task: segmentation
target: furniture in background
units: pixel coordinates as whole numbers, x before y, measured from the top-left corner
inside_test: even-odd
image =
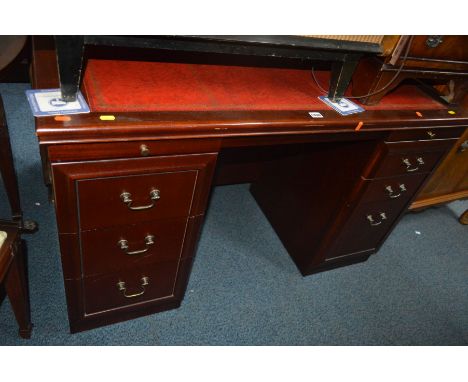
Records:
[[[327,38],[300,36],[267,36],[263,35],[247,36],[144,36],[59,36],[55,37],[60,84],[63,99],[69,101],[75,100],[77,91],[80,85],[83,63],[84,46],[101,46],[147,48],[161,50],[234,55],[297,59],[305,61],[311,60],[332,62],[332,73],[328,93],[329,99],[341,99],[347,88],[359,59],[365,55],[381,53],[380,39],[370,38],[365,38],[354,41],[349,39]]]
[[[29,75],[30,53],[31,49],[30,40],[27,36],[16,36],[0,35],[0,82],[29,82]]]
[[[353,76],[353,96],[372,94],[359,100],[366,105],[377,105],[385,95],[394,89],[405,79],[419,79],[437,86],[425,85],[427,90],[435,95],[439,95],[435,89],[444,90],[443,94],[449,103],[460,104],[468,89],[468,36],[402,36],[392,49],[382,56],[369,56],[362,59],[357,67]],[[449,86],[445,85],[450,82]]]
[[[468,198],[468,128],[457,142],[443,161],[419,193],[409,208],[412,210],[416,210],[453,201],[455,200]],[[468,224],[468,210],[461,215],[459,220],[463,224]]]
[[[25,232],[35,232],[37,225],[31,221],[23,221],[18,188],[8,131],[1,96],[0,98],[0,169],[1,177],[5,186],[7,197],[11,208],[12,218],[11,220],[0,219],[0,283],[4,285],[16,318],[19,326],[19,335],[24,338],[30,338],[32,327],[30,315],[30,307],[25,255],[24,250],[25,245],[21,239],[21,234]]]
[[[358,115],[340,116],[317,99],[308,71],[261,68],[206,66],[160,63],[104,61],[89,59],[82,88],[93,112],[59,118],[36,118],[36,130],[39,140],[45,178],[55,202],[60,247],[71,331],[76,332],[172,308],[178,307],[183,299],[212,186],[250,181],[252,193],[302,274],[307,275],[363,261],[378,250],[428,177],[460,137],[468,123],[468,114],[462,109],[451,115],[446,108],[412,87],[402,88],[376,107]],[[35,88],[55,88],[59,85],[54,42],[44,38],[35,38],[33,44],[33,84]],[[312,118],[308,111],[319,112],[320,118]]]

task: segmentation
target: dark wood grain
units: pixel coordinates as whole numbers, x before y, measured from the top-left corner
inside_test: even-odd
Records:
[[[336,144],[320,144],[297,147],[290,147],[290,152],[271,164],[262,177],[252,185],[251,191],[257,202],[277,233],[288,252],[303,273],[311,266],[320,264],[323,260],[323,256],[318,252],[323,237],[336,222],[335,216],[339,211],[354,186],[360,179],[360,175],[375,151],[378,141],[357,142]]]
[[[82,272],[85,277],[108,273],[112,273],[123,270],[134,265],[140,266],[159,262],[176,261],[180,258],[187,226],[187,218],[179,218],[177,219],[166,219],[147,222],[131,225],[121,225],[114,228],[87,231],[81,233],[81,244]],[[121,240],[128,240],[128,252],[148,249],[143,254],[128,254],[117,244]],[[148,246],[145,245],[145,238],[145,237],[152,234],[154,243]]]
[[[174,290],[177,277],[178,261],[172,262],[165,262],[154,264],[137,264],[125,268],[115,273],[109,273],[105,275],[89,277],[83,278],[84,300],[85,315],[89,315],[114,309],[119,309],[138,304],[154,302],[160,299],[174,298]],[[123,282],[125,290],[120,290],[118,286],[118,282]],[[148,285],[143,285],[142,278],[147,277],[148,281]]]

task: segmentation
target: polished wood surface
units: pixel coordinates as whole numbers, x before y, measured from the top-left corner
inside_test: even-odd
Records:
[[[453,114],[442,108],[417,114],[414,110],[375,110],[343,117],[332,111],[323,111],[323,119],[312,119],[307,111],[114,112],[115,121],[101,121],[97,113],[70,116],[70,121],[58,121],[51,117],[35,119],[47,183],[52,184],[52,196],[55,202],[71,332],[84,330],[179,306],[184,294],[213,185],[246,182],[252,183],[251,192],[303,275],[310,274],[365,260],[380,247],[429,175],[450,149],[468,123],[468,113],[460,108]],[[35,40],[33,71],[35,88],[58,87],[54,49],[40,38]],[[121,197],[122,192],[130,192],[137,206],[150,205],[149,193],[153,187],[160,189],[160,199],[144,211],[131,211]],[[149,249],[135,258],[128,258],[118,241],[128,240],[128,251]],[[143,239],[150,234],[155,236],[154,244],[147,244]]]
[[[445,159],[434,173],[411,205],[411,209],[415,209],[448,202],[459,199],[468,198],[468,128],[454,145]]]
[[[0,283],[4,285],[19,327],[19,335],[24,338],[30,338],[32,329],[28,285],[26,268],[25,245],[21,240],[21,233],[23,230],[23,222],[20,202],[18,184],[15,171],[8,130],[1,97],[0,98],[0,174],[6,189],[7,198],[10,205],[12,217],[8,220],[0,220],[0,231],[7,232],[7,237],[4,243],[0,247]]]

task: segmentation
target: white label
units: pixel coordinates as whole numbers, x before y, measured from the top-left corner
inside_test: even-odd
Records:
[[[321,113],[317,112],[309,112],[309,115],[313,118],[323,118],[323,115]]]

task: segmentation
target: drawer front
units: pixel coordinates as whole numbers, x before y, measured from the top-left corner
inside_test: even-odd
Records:
[[[390,201],[395,205],[400,205],[402,206],[406,204],[416,192],[426,177],[426,174],[417,174],[415,175],[408,175],[390,178],[387,178],[375,180],[364,180],[364,188],[365,190],[361,200],[365,203],[380,201]]]
[[[463,133],[466,127],[460,126],[453,128],[430,128],[408,129],[404,129],[391,132],[385,141],[389,142],[423,140],[435,141],[441,139],[452,139],[460,137]]]
[[[218,151],[220,144],[219,140],[209,139],[184,139],[180,140],[137,141],[123,142],[101,143],[72,144],[56,145],[48,146],[48,156],[51,161],[68,161],[106,159],[128,158],[149,157],[154,156],[187,154],[213,152]]]
[[[391,200],[386,202],[380,202],[366,203],[359,206],[351,213],[351,215],[327,252],[326,259],[329,260],[343,256],[359,252],[375,250],[378,246],[402,211],[401,206],[393,204]]]
[[[80,229],[85,230],[120,225],[126,225],[140,222],[173,217],[185,217],[189,215],[198,171],[184,171],[182,172],[171,172],[154,174],[81,180],[77,182],[77,193],[79,205]]]
[[[416,152],[410,151],[408,152],[392,152],[386,156],[381,164],[373,176],[375,178],[389,177],[410,174],[426,174],[432,171],[432,170],[444,154],[446,151],[436,151]]]
[[[83,273],[84,277],[121,271],[136,264],[140,266],[152,263],[172,261],[178,261],[181,255],[187,224],[187,218],[167,219],[127,226],[121,226],[108,229],[92,230],[81,233],[81,252]]]
[[[173,297],[179,262],[165,262],[151,265],[134,267],[130,269],[108,275],[94,277],[90,277],[83,279],[84,304],[85,314],[91,314],[119,308],[127,307],[132,305],[146,303],[161,299]]]

